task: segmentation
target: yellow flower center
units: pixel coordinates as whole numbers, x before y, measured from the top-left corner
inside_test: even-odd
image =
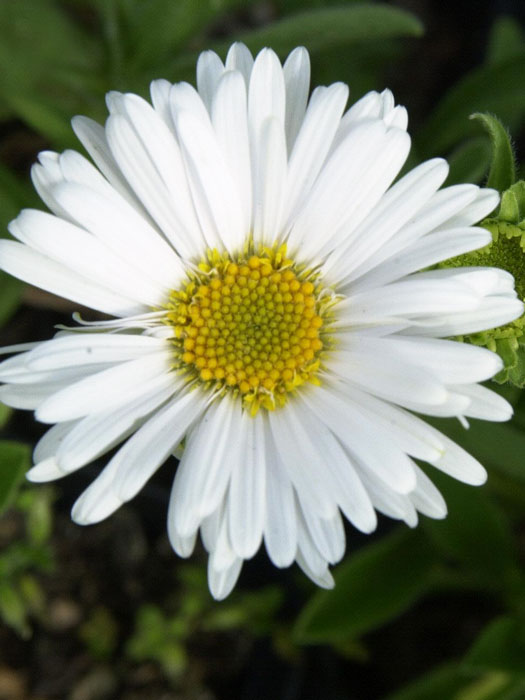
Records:
[[[175,345],[178,368],[189,372],[201,381],[219,389],[231,390],[241,395],[254,414],[261,406],[270,410],[285,403],[288,394],[305,381],[316,381],[320,353],[323,349],[324,313],[327,298],[320,298],[320,286],[310,272],[297,269],[280,249],[233,260],[214,251],[208,254],[208,262],[202,263],[182,289],[171,292],[166,320],[175,328]]]

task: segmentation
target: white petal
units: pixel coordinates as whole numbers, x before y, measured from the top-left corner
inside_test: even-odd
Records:
[[[327,566],[326,567],[321,574],[316,573],[311,569],[302,552],[298,551],[296,559],[297,563],[304,573],[318,586],[325,589],[333,589],[335,585],[333,578]]]
[[[303,47],[296,47],[289,55],[284,64],[283,71],[285,83],[286,97],[285,121],[286,139],[289,154],[293,146],[304,116],[308,97],[310,82],[310,63],[308,51]]]
[[[375,255],[357,267],[353,275],[357,282],[357,287],[373,285],[374,269],[383,266],[390,272],[390,261],[398,256],[405,258],[404,251],[410,246],[416,243],[421,237],[434,230],[446,228],[445,222],[454,214],[465,208],[478,196],[479,188],[474,185],[456,185],[437,191],[433,196],[418,212],[416,217],[399,230],[393,238],[381,249],[376,251]],[[368,270],[372,270],[370,283]],[[428,164],[423,164],[420,169]]]
[[[188,184],[181,153],[175,137],[149,103],[132,94],[123,96],[123,105],[126,115],[141,141],[154,169],[149,175],[148,188],[156,190],[156,198],[151,197],[152,206],[156,208],[150,212],[162,228],[162,232],[166,235],[175,248],[185,255],[194,255],[194,244],[202,238]],[[162,214],[159,218],[160,213],[155,202],[162,208]]]
[[[482,381],[490,378],[502,369],[502,361],[498,355],[488,350],[473,345],[447,340],[428,338],[421,338],[417,336],[394,336],[389,338],[375,339],[377,348],[381,348],[385,355],[389,357],[393,354],[399,354],[409,362],[429,370],[443,382],[454,384],[465,384]]]
[[[230,485],[228,493],[228,501],[229,537],[232,548],[240,558],[247,559],[253,556],[260,546],[262,539],[266,506],[265,500],[266,482],[266,448],[264,438],[264,425],[260,416],[251,417],[246,411],[243,415],[240,430],[244,437],[244,452],[242,460],[238,461],[232,468]]]
[[[233,252],[238,251],[246,235],[244,228],[240,196],[231,173],[221,150],[210,122],[206,123],[193,117],[192,113],[184,112],[178,115],[176,124],[196,209],[204,235],[209,246],[223,248]]]
[[[102,363],[113,363],[136,359],[140,356],[167,348],[165,341],[142,335],[118,334],[84,334],[80,335],[72,334],[57,337],[40,345],[25,355],[25,362],[30,369],[44,371],[79,365]]]
[[[210,114],[215,93],[220,79],[225,69],[221,60],[215,52],[208,50],[200,53],[197,63],[197,85],[199,93],[204,103],[207,107]]]
[[[340,250],[335,252],[335,268],[330,275],[339,282],[354,279],[353,271],[372,257],[392,239],[399,230],[406,225],[429,200],[446,178],[448,171],[447,163],[439,158],[425,163],[411,171],[391,187],[371,213],[357,228],[352,220],[345,230],[346,239],[343,244],[349,255],[341,256]]]
[[[55,455],[60,445],[71,430],[77,423],[77,421],[67,421],[69,422],[60,423],[53,426],[42,436],[35,446],[33,454],[33,461],[37,464]]]
[[[43,483],[59,479],[67,475],[67,473],[60,469],[56,461],[53,457],[49,457],[39,462],[26,473],[26,477],[30,482],[37,483]]]
[[[84,156],[73,150],[68,149],[59,155],[58,162],[61,171],[62,177],[65,181],[74,182],[79,184],[86,185],[104,194],[109,194],[113,193],[114,189],[101,174]]]
[[[132,193],[122,173],[111,152],[108,144],[104,127],[91,119],[84,116],[74,116],[71,122],[75,134],[91,157],[101,173],[105,176],[112,187],[134,207],[143,212],[141,204]]]
[[[181,462],[177,471],[173,487],[174,511],[171,526],[180,535],[184,536],[194,531],[203,519],[217,509],[227,488],[231,472],[242,458],[242,437],[239,433],[240,415],[240,405],[228,395],[213,402],[200,421],[192,430],[188,436]]]
[[[52,423],[75,419],[98,411],[102,408],[116,407],[125,403],[144,391],[144,384],[158,376],[170,372],[171,352],[164,351],[153,353],[135,360],[129,361],[97,373],[73,383],[49,397],[38,409],[36,415],[37,419],[46,422]]]
[[[33,385],[20,384],[14,385],[5,385],[0,388],[0,402],[13,408],[25,410],[34,410],[52,395],[64,387],[65,383],[62,381],[54,381]]]
[[[272,438],[269,426],[265,424],[265,442],[268,453],[267,462],[266,485],[266,511],[264,533],[264,540],[269,557],[276,567],[283,568],[289,566],[293,561],[296,555],[297,545],[297,528],[298,530],[293,488]]]
[[[17,242],[3,239],[0,243],[0,268],[23,281],[87,307],[115,316],[123,316],[141,313],[148,307],[113,292],[71,270],[29,247]]]
[[[380,118],[381,106],[381,98],[378,92],[373,91],[368,93],[350,107],[344,115],[340,123],[333,142],[331,150],[332,152],[339,147],[342,142],[346,139],[351,130],[355,128],[360,121]]]
[[[66,437],[62,440],[55,453],[58,464],[64,472],[71,472],[94,460],[125,439],[139,427],[147,415],[156,409],[176,392],[180,387],[181,382],[177,383],[172,376],[166,375],[149,382],[142,395],[120,407],[107,411],[102,411],[79,420],[74,427],[70,429]]]
[[[293,409],[300,412],[300,419],[309,434],[314,435],[321,451],[325,454],[327,470],[326,481],[332,490],[333,497],[345,515],[356,528],[366,533],[370,533],[376,528],[377,520],[374,509],[349,457],[328,427],[316,418],[299,395]]]
[[[403,253],[395,256],[376,268],[366,276],[366,286],[384,284],[389,283],[411,273],[425,268],[452,257],[481,248],[491,242],[492,238],[489,232],[483,229],[474,228],[466,229],[453,229],[431,233],[405,249]],[[354,285],[354,289],[361,289],[364,285]]]
[[[176,142],[168,128],[149,104],[137,97],[132,95],[123,97],[123,107],[126,111],[126,117],[122,114],[114,114],[107,120],[106,131],[109,145],[115,158],[131,187],[146,209],[151,217],[179,253],[184,256],[192,253],[191,235],[198,241],[200,233],[184,173],[181,156]],[[167,245],[166,255],[174,257]]]
[[[252,197],[252,182],[250,156],[250,147],[247,116],[247,102],[246,85],[240,73],[236,71],[227,71],[220,80],[212,105],[212,120],[218,142],[221,147],[236,185],[242,210],[244,234],[247,235],[251,225]]]
[[[445,223],[449,227],[458,227],[469,226],[477,223],[490,214],[496,207],[499,203],[499,195],[497,191],[492,189],[480,189],[476,200],[462,211],[451,218]]]
[[[415,464],[416,477],[417,481],[415,490],[408,496],[418,511],[429,517],[437,519],[445,518],[447,514],[447,508],[445,500],[437,488],[419,467]]]
[[[86,489],[73,506],[72,517],[78,524],[89,524],[103,520],[111,514],[125,502],[133,498],[146,482],[171,453],[174,448],[183,438],[190,423],[202,412],[205,400],[200,393],[190,391],[177,397],[156,413],[125,444],[115,455],[94,482]]]
[[[358,346],[349,351],[337,350],[329,360],[329,366],[334,375],[341,377],[376,396],[403,405],[408,401],[416,401],[423,404],[440,405],[447,400],[447,392],[446,387],[430,373],[399,356],[390,356],[382,350],[381,342],[383,339],[369,338],[366,343],[362,340]]]
[[[298,507],[297,509],[298,513],[297,515],[299,523],[298,530],[298,553],[300,553],[309,570],[316,576],[322,576],[327,567],[327,560],[319,551],[312,537],[308,527],[304,519],[310,515],[308,511],[303,515]]]
[[[68,222],[55,216],[35,210],[23,210],[9,226],[10,233],[22,242],[58,263],[67,267],[84,277],[126,298],[131,299],[138,305],[158,305],[164,302],[167,295],[166,289],[151,280],[144,279],[138,268],[127,264],[92,235]]]
[[[377,432],[372,422],[366,419],[350,401],[346,401],[331,388],[316,387],[310,392],[303,391],[304,400],[320,421],[325,423],[349,452],[360,459],[362,463],[389,487],[398,493],[407,493],[414,489],[415,483],[415,476],[410,459],[392,441],[377,441]]]
[[[140,215],[115,194],[111,199],[87,187],[72,183],[63,183],[55,188],[55,196],[60,203],[80,225],[90,231],[132,267],[139,267],[142,274],[157,281],[169,289],[176,287],[184,273],[180,259],[171,248]]]
[[[248,96],[248,111],[251,134],[257,139],[263,124],[268,117],[275,117],[283,126],[285,115],[285,85],[282,67],[277,56],[271,49],[265,48],[257,55],[250,77]]]
[[[235,70],[240,72],[244,78],[247,86],[248,86],[254,62],[252,55],[248,48],[240,42],[235,42],[230,48],[227,55],[225,65],[227,70]]]
[[[421,335],[436,337],[446,337],[460,335],[466,335],[488,329],[496,328],[520,317],[524,312],[524,304],[517,299],[501,297],[488,297],[480,302],[479,306],[474,310],[457,313],[443,314],[432,326],[418,329]]]
[[[348,87],[341,83],[337,83],[327,88],[316,88],[311,98],[302,124],[290,156],[289,169],[289,174],[285,199],[288,225],[292,224],[300,208],[304,203],[324,163],[343,111],[348,95]]]
[[[168,80],[162,79],[152,80],[150,84],[150,91],[151,101],[155,110],[163,120],[173,134],[175,135],[175,129],[172,117],[170,101],[170,96],[172,85]]]
[[[209,553],[213,552],[216,548],[220,530],[224,520],[225,502],[226,498],[224,498],[221,504],[209,515],[203,519],[200,526],[202,542],[204,547]],[[174,535],[175,533],[173,515],[177,507],[177,503],[173,497],[175,491],[172,491],[172,496],[170,499],[170,508],[168,516],[168,535],[170,526]],[[182,453],[180,458],[182,458]]]
[[[302,501],[308,508],[322,517],[329,518],[334,516],[337,508],[336,503],[325,484],[324,475],[326,468],[326,460],[313,436],[308,434],[295,411],[291,401],[285,408],[274,412],[269,412],[268,418],[275,445],[281,456],[284,466]]]
[[[4,361],[0,365],[0,381],[4,381],[11,384],[41,384],[59,381],[64,383],[74,381],[80,377],[88,375],[105,368],[111,366],[111,363],[91,364],[87,364],[81,367],[59,368],[59,371],[52,370],[36,371],[28,367],[27,360],[30,353],[25,353],[18,356],[12,357]]]
[[[65,211],[57,202],[53,194],[53,189],[56,184],[63,181],[63,175],[59,163],[59,157],[57,153],[46,151],[39,154],[38,158],[40,162],[33,165],[31,169],[31,178],[34,186],[40,198],[53,213],[70,221],[69,215]]]
[[[187,559],[193,553],[195,546],[197,535],[197,530],[194,533],[186,537],[182,537],[175,533],[171,533],[170,542],[175,552],[180,556]]]
[[[230,568],[221,571],[217,571],[212,567],[210,558],[208,569],[208,582],[211,594],[218,601],[225,599],[233,589],[239,577],[242,566],[242,559],[237,558]]]
[[[302,242],[302,253],[307,257],[328,253],[347,236],[345,225],[351,220],[355,227],[368,215],[390,185],[405,161],[410,147],[410,140],[406,132],[396,129],[386,131],[381,121],[358,125],[328,160],[312,190],[311,197],[299,215],[295,225],[300,231]],[[318,235],[322,230],[323,236]]]
[[[195,121],[199,121],[203,124],[209,123],[209,114],[197,90],[191,84],[184,82],[180,82],[171,86],[169,96],[172,122],[176,125],[179,115],[183,112],[191,113]]]
[[[472,312],[479,306],[480,298],[471,288],[458,279],[440,280],[424,279],[414,277],[377,288],[366,290],[339,302],[337,309],[340,316],[333,325],[350,327],[360,324],[375,324],[379,321],[392,323],[395,319],[412,318],[433,314],[446,314],[451,308],[459,311]]]
[[[253,238],[255,242],[270,246],[277,240],[282,229],[282,221],[285,199],[285,189],[287,176],[286,153],[286,147],[284,133],[282,126],[276,118],[271,117],[264,121],[259,132],[259,139],[255,142],[253,164]]]
[[[319,518],[314,514],[309,511],[304,513],[304,519],[313,541],[317,549],[323,558],[331,564],[334,564],[342,559],[345,551],[345,533],[341,517],[339,512],[332,518],[326,519]]]
[[[345,385],[344,390],[345,399],[353,403],[354,409],[359,409],[360,413],[380,430],[385,440],[390,440],[402,451],[416,458],[428,461],[439,458],[443,452],[443,445],[432,430],[428,429],[425,422],[408,412],[356,388]]]
[[[471,401],[465,413],[466,416],[485,420],[501,422],[509,420],[513,414],[513,408],[505,399],[495,392],[477,384],[471,384],[467,385],[463,385],[457,388],[458,393],[468,397]]]
[[[237,556],[231,545],[229,537],[228,519],[226,515],[226,510],[222,510],[218,530],[218,535],[215,544],[214,549],[211,550],[210,563],[214,570],[219,572],[230,568],[237,558]]]
[[[472,456],[462,448],[442,434],[436,431],[444,445],[444,451],[442,456],[437,460],[431,462],[435,467],[458,480],[471,485],[481,485],[486,481],[487,475],[486,471],[482,465]]]
[[[389,113],[384,116],[384,121],[388,126],[406,130],[408,125],[408,113],[406,109],[402,106],[398,105],[392,109]]]
[[[416,509],[410,499],[412,492],[408,495],[396,493],[362,465],[360,470],[360,474],[376,509],[381,513],[391,518],[404,521],[410,527],[415,527],[418,522],[418,517]]]

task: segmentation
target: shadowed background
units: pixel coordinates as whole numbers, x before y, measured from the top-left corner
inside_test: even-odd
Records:
[[[84,529],[69,522],[69,510],[78,493],[91,482],[107,458],[50,487],[23,485],[32,446],[44,430],[29,414],[0,408],[4,439],[0,447],[0,700],[269,700],[523,700],[525,696],[525,463],[525,406],[518,387],[500,389],[516,407],[512,425],[473,425],[468,433],[451,423],[445,429],[489,468],[489,483],[479,491],[431,474],[449,503],[450,517],[440,524],[423,518],[417,532],[383,518],[372,537],[347,528],[347,557],[335,569],[336,591],[320,592],[295,569],[277,571],[262,552],[245,565],[237,590],[223,603],[214,603],[207,589],[204,553],[200,548],[188,563],[173,555],[165,534],[165,516],[176,460],[165,465],[137,498],[104,523]],[[477,0],[447,3],[430,0],[401,0],[385,3],[332,2],[325,0],[0,0],[0,235],[7,235],[6,224],[24,207],[43,208],[30,185],[29,169],[41,149],[79,148],[68,121],[76,113],[105,121],[104,95],[110,88],[146,95],[152,78],[194,81],[195,60],[201,50],[214,47],[222,57],[232,40],[243,39],[254,51],[268,44],[283,57],[301,43],[312,53],[312,85],[343,81],[350,85],[352,102],[369,90],[389,88],[408,109],[413,146],[409,165],[437,155],[449,157],[451,172],[448,182],[483,182],[492,157],[489,138],[468,116],[474,111],[493,112],[510,128],[520,158],[525,117],[525,4],[520,0]],[[56,324],[69,322],[76,305],[0,276],[2,345],[50,338]]]

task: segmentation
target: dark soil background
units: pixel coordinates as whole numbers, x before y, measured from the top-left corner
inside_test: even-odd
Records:
[[[290,633],[294,619],[315,588],[296,570],[277,571],[262,553],[246,564],[236,591],[226,603],[214,603],[205,588],[205,555],[200,548],[188,564],[171,552],[164,529],[169,490],[176,464],[172,459],[135,500],[102,524],[84,529],[70,522],[69,510],[76,497],[100,469],[101,464],[87,468],[52,487],[53,534],[45,544],[52,560],[47,570],[36,572],[43,599],[30,616],[31,634],[24,638],[6,625],[0,626],[0,700],[320,700],[378,700],[434,665],[464,652],[488,619],[498,612],[494,604],[472,594],[444,596],[422,603],[395,622],[364,638],[363,644],[337,647],[296,647]],[[525,25],[525,3],[521,0],[475,0],[450,3],[427,0],[400,0],[397,4],[419,15],[426,27],[426,36],[410,45],[407,57],[389,71],[388,81],[398,100],[409,108],[412,126],[417,127],[452,83],[483,60],[489,28],[497,15],[509,13]],[[2,345],[50,338],[57,323],[69,323],[73,309],[68,303],[34,289],[27,289],[22,305],[2,335]],[[26,179],[38,151],[49,146],[42,137],[17,120],[4,123],[0,135],[0,160]],[[136,635],[139,611],[152,604],[167,621],[183,620],[183,630],[161,631],[151,645],[158,653],[130,651],[130,638]],[[17,412],[10,418],[5,436],[33,445],[43,431],[29,413]],[[0,546],[7,548],[24,537],[26,522],[16,507],[0,519]],[[276,14],[271,3],[262,3],[258,16],[240,14],[231,21],[252,23]],[[271,605],[259,605],[260,615],[252,613],[261,591],[276,592]],[[364,537],[348,529],[348,552],[366,542]],[[391,523],[383,520],[378,530],[379,538],[389,531]],[[220,25],[215,33],[228,34],[228,26]],[[190,597],[195,609],[186,609]]]

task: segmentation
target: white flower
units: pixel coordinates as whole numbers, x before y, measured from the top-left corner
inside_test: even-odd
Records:
[[[368,94],[345,112],[349,88],[341,83],[315,89],[309,100],[309,58],[304,48],[294,50],[283,66],[268,48],[254,59],[244,45],[234,44],[224,64],[212,51],[201,54],[197,68],[198,92],[187,83],[152,82],[151,104],[132,94],[109,93],[106,127],[76,116],[72,126],[97,167],[76,152],[43,152],[33,170],[34,185],[53,214],[26,209],[9,227],[15,241],[0,242],[1,268],[21,279],[117,319],[61,331],[53,340],[9,350],[20,353],[2,363],[0,397],[7,405],[36,411],[37,420],[54,424],[36,446],[31,481],[47,481],[63,477],[122,444],[98,477],[73,505],[73,518],[80,524],[100,522],[137,493],[162,463],[183,445],[168,512],[168,531],[174,550],[186,558],[192,552],[198,531],[209,554],[209,582],[213,596],[223,599],[233,588],[244,560],[253,556],[263,541],[270,558],[280,568],[295,562],[321,587],[334,585],[327,566],[342,558],[346,546],[341,512],[363,533],[376,527],[376,510],[415,526],[418,511],[436,519],[446,516],[446,506],[440,494],[413,459],[422,460],[466,483],[480,484],[487,478],[483,467],[465,451],[413,414],[507,420],[512,410],[502,398],[477,384],[501,370],[500,358],[484,349],[442,338],[502,325],[523,313],[509,274],[491,267],[418,271],[489,243],[490,233],[473,225],[497,206],[498,193],[467,184],[440,189],[449,169],[441,158],[424,163],[393,183],[410,151],[406,112],[388,92]]]

